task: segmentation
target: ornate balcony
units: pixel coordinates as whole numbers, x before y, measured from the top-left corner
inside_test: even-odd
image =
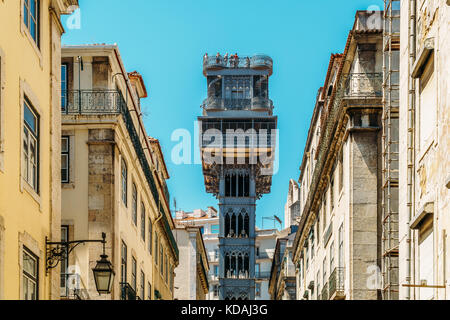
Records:
[[[245,110],[258,111],[267,111],[272,112],[273,108],[273,103],[271,99],[260,97],[254,97],[250,99],[228,99],[212,97],[209,97],[203,101],[202,108],[206,111]]]
[[[344,98],[382,98],[382,81],[383,83],[382,73],[351,73],[343,76],[344,88],[343,94]]]
[[[321,300],[327,300],[329,299],[328,288],[328,282],[326,282],[323,287],[321,293]]]
[[[344,290],[344,268],[340,267],[336,267],[333,271],[330,276],[329,281],[329,297],[334,300],[341,299],[345,297]]]
[[[137,296],[136,291],[132,288],[130,284],[126,283],[120,283],[121,291],[121,300],[137,300]]]
[[[273,71],[273,60],[269,56],[265,55],[243,56],[244,57],[239,56],[236,60],[233,55],[232,55],[227,58],[221,55],[219,56],[212,56],[204,57],[203,62],[203,70],[205,75],[207,70],[217,70],[229,68],[248,68],[258,70],[269,70],[269,75],[271,75]]]
[[[116,114],[121,112],[121,107],[123,102],[123,98],[120,92],[115,90],[74,90],[63,92],[62,97],[62,114]]]

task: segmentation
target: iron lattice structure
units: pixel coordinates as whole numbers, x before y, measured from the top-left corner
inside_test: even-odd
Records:
[[[400,0],[384,0],[383,59],[383,108],[382,119],[383,125],[382,148],[382,174],[383,178],[382,189],[382,277],[383,281],[382,296],[384,300],[397,300],[399,296],[399,208],[398,204],[399,192],[399,60],[400,38]]]

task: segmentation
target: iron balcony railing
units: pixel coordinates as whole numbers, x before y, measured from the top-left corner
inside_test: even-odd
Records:
[[[206,283],[206,287],[208,287],[209,288],[208,273],[207,274],[206,269],[205,267],[202,259],[200,257],[198,265],[200,269],[204,276]]]
[[[336,295],[337,296],[342,296],[344,293],[344,268],[340,267],[336,267],[331,274],[329,278],[329,296],[332,297],[335,293]]]
[[[326,282],[323,287],[321,293],[321,300],[327,300],[329,299],[328,290],[328,282]]]
[[[382,98],[382,87],[383,77],[382,73],[350,73],[343,76],[344,86],[345,89],[343,94],[344,98]]]
[[[216,110],[220,111],[223,110],[265,110],[272,111],[274,107],[273,106],[273,101],[267,98],[263,97],[244,98],[238,99],[225,98],[213,97],[209,97],[203,101],[202,107],[205,111]]]
[[[63,92],[62,97],[63,104],[62,109],[63,114],[84,114],[88,115],[111,114],[122,114],[124,122],[137,155],[143,171],[145,175],[155,201],[159,205],[161,199],[158,190],[152,171],[144,151],[145,149],[142,145],[141,138],[137,131],[130,112],[120,91],[114,90],[76,90]],[[165,213],[164,209],[160,204],[160,211],[162,215],[164,227],[166,230],[177,259],[179,256],[179,251],[167,218],[171,213]],[[164,188],[163,192],[166,194],[167,201],[169,201],[169,197],[168,189]]]
[[[62,112],[66,114],[116,114],[121,112],[123,98],[120,92],[116,90],[71,90],[62,92]]]
[[[208,69],[236,68],[243,68],[266,69],[273,70],[273,60],[269,56],[265,55],[256,55],[251,57],[247,56],[242,57],[238,56],[237,59],[232,55],[227,58],[221,55],[217,56],[210,56],[204,57],[203,62],[203,67],[204,71]]]
[[[132,287],[130,284],[121,282],[123,283],[120,283],[121,291],[121,300],[137,300],[137,296],[136,292]]]

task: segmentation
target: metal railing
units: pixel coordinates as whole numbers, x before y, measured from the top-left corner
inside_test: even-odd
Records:
[[[328,290],[328,282],[326,282],[323,287],[321,293],[321,300],[327,300],[329,299]]]
[[[129,283],[120,283],[121,291],[121,300],[137,300],[137,296],[136,292]]]
[[[203,62],[203,66],[204,70],[209,69],[232,68],[253,68],[257,69],[262,68],[273,69],[273,60],[269,56],[263,55],[256,55],[251,57],[245,56],[242,57],[238,56],[236,60],[233,55],[232,55],[227,58],[221,55],[219,56],[212,56],[204,57]]]
[[[329,278],[329,296],[332,297],[336,292],[336,297],[339,296],[343,296],[344,294],[344,268],[340,267],[336,267],[331,274]]]
[[[70,90],[63,92],[62,113],[67,114],[116,114],[121,112],[122,102],[123,98],[120,92],[116,90]]]
[[[267,98],[263,97],[244,98],[238,99],[225,98],[213,97],[209,97],[203,101],[202,108],[207,111],[210,110],[267,110],[272,111],[274,107],[273,106],[273,101]]]
[[[383,77],[382,73],[348,73],[350,74],[343,75],[344,85],[345,86],[344,95],[345,98],[373,98],[382,97],[382,89]]]

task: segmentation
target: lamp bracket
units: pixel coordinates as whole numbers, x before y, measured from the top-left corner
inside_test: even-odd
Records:
[[[53,269],[53,268],[57,267],[60,262],[68,258],[70,254],[75,248],[81,244],[90,243],[103,243],[103,250],[106,243],[106,234],[102,232],[102,240],[79,240],[58,242],[54,242],[48,241],[48,238],[46,236],[46,273],[48,274],[49,269]]]

